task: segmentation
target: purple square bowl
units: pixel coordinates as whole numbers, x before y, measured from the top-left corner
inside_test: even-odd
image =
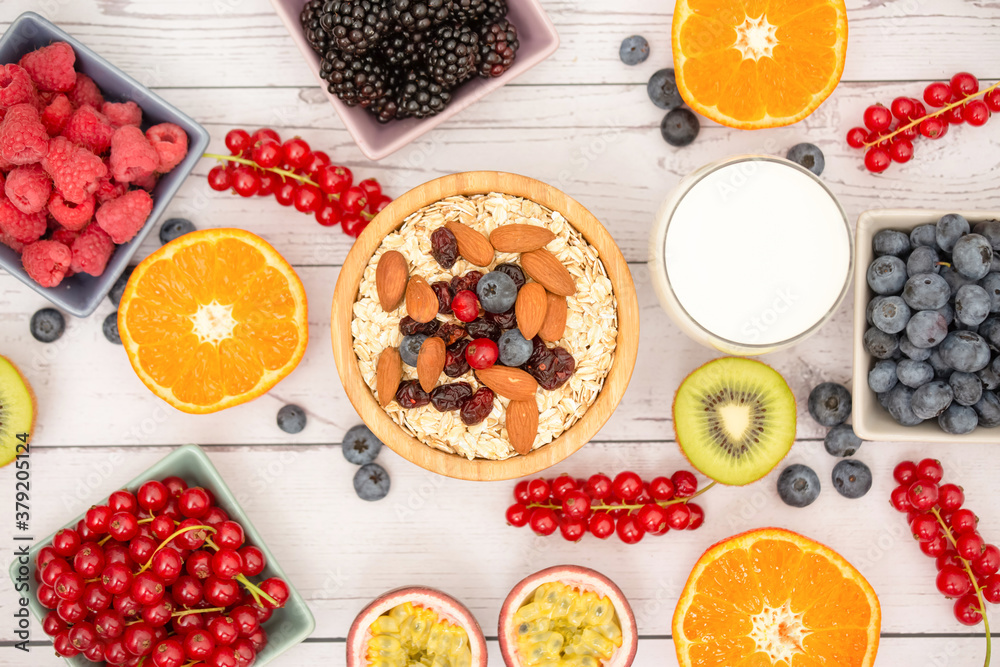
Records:
[[[424,119],[409,119],[381,124],[364,108],[347,106],[327,90],[327,83],[319,77],[320,57],[312,49],[304,36],[299,17],[306,0],[270,0],[300,50],[337,113],[362,152],[371,160],[378,160],[400,149],[417,138],[441,124],[462,110],[541,62],[559,47],[559,37],[553,24],[544,11],[539,0],[508,0],[509,9],[508,17],[517,29],[520,46],[513,66],[500,77],[488,79],[476,78],[461,85],[454,93],[451,103],[438,115]]]
[[[163,122],[171,122],[182,128],[188,135],[188,154],[173,170],[161,177],[151,193],[154,205],[145,225],[131,241],[116,248],[103,274],[98,277],[82,274],[71,276],[54,288],[43,288],[24,272],[19,254],[0,243],[0,266],[64,311],[78,317],[89,316],[108,293],[185,179],[192,170],[209,143],[209,133],[203,127],[55,25],[33,12],[25,12],[14,21],[0,39],[0,63],[15,63],[26,53],[55,41],[65,41],[72,46],[76,54],[76,69],[92,78],[108,101],[135,101],[143,110],[143,128]]]

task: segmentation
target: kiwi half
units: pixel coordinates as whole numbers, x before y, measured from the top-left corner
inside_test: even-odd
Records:
[[[702,473],[714,480],[727,485],[744,485],[762,478],[782,460],[794,443],[796,430],[796,405],[794,396],[784,378],[772,368],[758,361],[736,357],[726,357],[711,361],[691,373],[678,388],[673,407],[674,426],[679,446],[691,464]]]
[[[7,358],[0,356],[0,468],[13,461],[17,453],[17,445],[24,443],[29,439],[33,429],[35,413],[34,396],[30,387],[18,370]]]

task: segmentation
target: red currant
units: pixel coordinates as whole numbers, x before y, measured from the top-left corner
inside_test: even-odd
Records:
[[[99,581],[93,581],[87,584],[81,601],[88,610],[92,612],[98,612],[106,609],[112,604],[112,595],[105,590]]]
[[[158,546],[157,542],[151,538],[141,535],[137,535],[129,544],[129,550],[130,556],[134,562],[141,564],[147,563],[152,556]]]
[[[908,485],[917,479],[917,467],[916,463],[906,460],[908,461],[903,461],[896,465],[893,472],[894,479],[901,485]]]
[[[208,172],[207,180],[209,185],[213,190],[220,191],[228,190],[231,186],[231,181],[229,173],[224,165],[217,165]]]
[[[890,499],[890,503],[898,512],[909,512],[912,508],[907,497],[908,486],[904,485],[901,485],[893,489]]]
[[[884,148],[877,146],[867,150],[864,161],[866,168],[873,173],[881,173],[887,169],[891,162],[891,157],[888,151]]]
[[[913,157],[914,149],[912,142],[908,139],[900,137],[896,137],[892,141],[889,148],[889,153],[892,160],[898,163],[906,163]]]
[[[49,611],[45,617],[42,624],[43,631],[49,636],[54,636],[62,632],[68,631],[69,627],[58,615],[55,611]]]
[[[523,504],[527,504],[529,502],[528,491],[529,480],[520,480],[515,486],[513,494],[516,501]]]
[[[163,483],[152,479],[146,482],[140,487],[136,497],[139,506],[148,512],[153,513],[160,511],[166,504],[170,496],[169,492]]]
[[[562,517],[559,524],[560,533],[565,540],[572,542],[579,542],[587,531],[587,524],[585,520],[581,518]]]
[[[307,174],[315,180],[316,175],[322,167],[330,164],[330,158],[328,154],[322,151],[312,151],[310,158],[301,168],[301,171]]]
[[[133,656],[144,656],[149,654],[153,651],[155,637],[152,629],[148,624],[140,623],[127,626],[123,637],[125,647]]]
[[[232,189],[239,195],[243,197],[250,197],[257,193],[260,186],[260,179],[257,173],[249,167],[244,165],[240,165],[233,170],[231,177]]]
[[[187,634],[182,641],[185,657],[193,662],[207,658],[215,649],[215,641],[209,633],[202,631],[196,631]]]
[[[345,214],[341,221],[342,231],[350,237],[357,238],[362,233],[369,223],[363,216],[356,214]]]
[[[63,657],[70,658],[79,655],[79,651],[74,647],[69,637],[68,631],[64,631],[56,635],[53,640],[54,649],[57,654]]]
[[[671,481],[674,487],[676,497],[681,498],[693,496],[697,491],[698,485],[696,477],[690,471],[682,470],[674,473],[671,477]]]
[[[960,487],[954,484],[944,484],[939,487],[938,500],[938,504],[941,510],[946,513],[951,513],[959,509],[963,505],[965,500],[964,493]]]
[[[963,112],[963,105],[950,108],[941,114],[941,117],[948,121],[949,124],[956,125],[964,123]]]
[[[526,526],[530,518],[530,512],[526,505],[519,503],[515,503],[508,508],[506,512],[506,517],[507,523],[515,527],[521,527]]]
[[[889,129],[892,121],[892,113],[884,105],[878,104],[870,106],[865,110],[863,118],[865,126],[869,129],[876,132],[882,132]]]
[[[908,499],[913,508],[918,511],[927,511],[936,504],[939,495],[938,486],[934,483],[919,479],[910,485],[907,493]]]
[[[177,497],[188,487],[187,483],[181,478],[176,476],[170,476],[160,480],[166,487],[172,496]]]
[[[922,542],[930,541],[939,537],[942,533],[936,517],[932,514],[928,513],[922,513],[915,517],[910,523],[911,532],[914,538]]]
[[[228,646],[232,645],[239,638],[239,631],[234,620],[226,616],[221,616],[208,623],[207,629],[216,641],[217,645]]]
[[[986,124],[991,116],[991,112],[986,102],[981,99],[975,99],[963,105],[962,110],[963,119],[972,126],[978,127]]]
[[[232,129],[225,135],[225,145],[232,155],[239,155],[251,146],[250,135],[244,129]]]
[[[983,554],[984,546],[984,542],[981,536],[975,532],[970,532],[961,535],[956,538],[955,545],[956,550],[961,557],[968,561],[972,561],[978,558]]]
[[[536,533],[544,536],[551,535],[558,527],[558,520],[554,511],[548,508],[541,507],[537,507],[531,510],[530,525],[532,530]]]
[[[184,490],[181,494],[178,500],[181,513],[186,517],[196,519],[203,517],[208,511],[211,505],[211,501],[206,490],[200,487],[195,487]]]
[[[941,82],[935,82],[926,87],[923,95],[923,99],[930,107],[941,107],[948,103],[952,98],[952,90],[949,84]]]
[[[56,580],[53,588],[57,596],[62,600],[76,601],[82,599],[85,587],[85,583],[83,578],[78,572],[67,572],[60,575]]]
[[[376,200],[370,200],[369,203],[368,210],[373,214],[379,213],[387,207],[393,200],[389,197],[383,196]]]
[[[221,508],[217,506],[212,506],[209,511],[199,520],[204,524],[209,526],[216,527],[220,524],[229,520],[228,514]]]
[[[152,627],[157,628],[164,627],[171,621],[175,608],[174,603],[169,599],[165,598],[155,605],[147,606],[143,608],[141,614],[142,620]]]
[[[236,550],[223,548],[216,552],[212,557],[212,569],[215,575],[221,579],[231,579],[242,573],[243,564],[242,559]]]
[[[185,575],[178,578],[171,588],[171,593],[174,600],[179,604],[186,607],[191,607],[200,603],[204,598],[204,588],[200,580],[193,576]]]
[[[939,591],[947,597],[952,598],[960,597],[972,589],[972,583],[966,571],[958,567],[948,565],[941,569],[938,574],[936,580],[936,584]]]
[[[853,148],[862,148],[867,141],[868,133],[867,129],[859,127],[855,127],[848,131],[846,138],[848,145]]]
[[[942,534],[930,541],[918,543],[922,552],[931,557],[936,558],[940,556],[946,552],[948,548],[948,540]]]
[[[61,558],[51,559],[42,572],[42,579],[43,583],[49,586],[54,586],[57,579],[63,574],[72,571],[72,566],[65,560]]]
[[[243,560],[244,565],[243,569],[243,573],[248,576],[257,576],[266,568],[266,558],[263,552],[257,547],[248,545],[240,549],[239,553]]]
[[[497,344],[489,338],[478,338],[469,343],[465,351],[466,362],[474,369],[481,370],[493,366],[496,362],[499,355],[499,350]]]
[[[912,98],[904,97],[897,97],[892,101],[890,108],[893,116],[903,123],[911,119],[915,110],[915,106]]]
[[[156,667],[181,667],[185,661],[185,653],[181,642],[174,638],[169,638],[156,644],[151,654],[152,662]]]
[[[917,474],[918,478],[936,484],[943,478],[943,468],[939,460],[926,458],[917,463]]]
[[[955,511],[951,516],[950,526],[955,534],[959,535],[974,532],[978,524],[978,518],[971,510],[963,508]]]
[[[597,473],[589,477],[583,490],[594,499],[602,501],[608,498],[612,492],[612,481],[610,477],[601,473]]]
[[[1000,604],[1000,575],[995,574],[989,577],[983,582],[981,584],[981,589],[984,599],[988,602],[994,604]]]
[[[478,299],[475,293],[470,290],[460,290],[456,294],[452,301],[451,306],[456,318],[463,322],[470,322],[476,319],[479,313],[479,308]]]
[[[552,497],[561,502],[571,491],[577,490],[577,484],[575,479],[567,474],[562,473],[550,482]]]
[[[625,502],[631,502],[637,499],[643,491],[643,485],[641,477],[637,473],[630,471],[623,471],[616,476],[612,483],[612,490],[615,496]]]
[[[274,191],[274,195],[277,202],[283,206],[290,206],[293,204],[297,187],[295,183],[290,181],[286,182],[282,182]]]
[[[214,606],[218,606],[227,607],[239,600],[240,596],[240,587],[235,581],[222,579],[215,576],[209,576],[203,584],[204,598]]]
[[[339,205],[334,201],[325,201],[316,212],[315,216],[317,221],[320,225],[328,227],[333,226],[340,222],[343,216],[343,212]]]
[[[323,195],[318,187],[306,183],[302,183],[297,186],[293,200],[294,207],[299,211],[305,213],[315,213],[323,204]]]
[[[637,516],[639,524],[645,532],[654,535],[661,535],[666,533],[670,528],[667,519],[668,511],[658,504],[654,503],[646,503],[639,511]]]
[[[259,174],[260,184],[257,191],[257,196],[271,196],[284,180],[281,175],[268,171],[264,171]]]
[[[353,181],[353,176],[349,168],[340,166],[326,165],[318,169],[315,175],[315,179],[321,189],[327,194],[336,195],[344,192],[350,187]]]
[[[62,529],[53,537],[52,547],[57,555],[65,558],[69,558],[75,555],[80,546],[82,541],[79,535],[75,530],[69,529]]]
[[[686,503],[691,515],[687,530],[694,530],[700,527],[704,522],[704,511],[699,505],[692,503]]]
[[[591,515],[588,524],[590,532],[596,537],[600,539],[605,539],[615,532],[615,521],[607,511],[599,511]]]
[[[265,169],[278,167],[284,158],[284,154],[281,144],[276,141],[265,140],[254,146],[251,152],[251,157],[254,163]]]
[[[691,516],[691,512],[687,505],[682,503],[678,503],[667,506],[667,521],[670,527],[676,530],[681,530],[686,529],[690,522]]]
[[[628,514],[617,521],[616,531],[620,540],[626,544],[633,544],[637,543],[641,540],[645,533],[642,527],[639,523],[637,516],[633,514]]]
[[[179,553],[174,548],[166,547],[159,551],[153,556],[151,568],[154,573],[166,582],[173,582],[182,574],[184,565],[183,561]]]
[[[562,500],[562,511],[565,516],[574,519],[584,519],[590,514],[591,510],[590,498],[583,491],[573,490],[566,493]]]
[[[371,179],[366,179],[358,183],[358,187],[364,192],[369,202],[377,202],[381,200],[383,195],[381,186],[376,179],[370,178]]]
[[[103,570],[106,564],[105,559],[104,552],[98,544],[91,542],[82,544],[74,557],[73,564],[74,570],[87,579],[92,579],[98,576]]]
[[[1000,549],[991,544],[983,546],[981,555],[977,558],[971,561],[971,566],[976,575],[983,577],[987,577],[996,574],[1000,569]]]
[[[116,612],[110,610],[106,610],[97,613],[94,618],[95,630],[99,637],[106,640],[118,638],[124,633],[125,627],[125,622],[121,615]]]
[[[550,486],[548,482],[541,478],[529,481],[527,491],[531,503],[543,503],[549,498],[550,492]]]
[[[145,606],[155,605],[162,599],[165,592],[165,587],[162,579],[154,573],[149,571],[145,571],[138,574],[134,577],[131,589],[132,596],[140,605]]]
[[[282,148],[286,162],[294,169],[299,170],[303,170],[312,158],[312,153],[309,144],[304,140],[298,137],[295,137],[284,142]]]
[[[340,195],[340,204],[345,212],[353,214],[359,214],[364,210],[368,203],[368,198],[363,189],[357,186],[351,186]]]
[[[983,100],[991,112],[1000,112],[1000,88],[994,88],[984,95]]]
[[[968,593],[957,599],[954,605],[954,614],[956,618],[961,624],[969,626],[976,625],[982,621],[982,613],[978,598],[975,593]]]
[[[948,123],[939,116],[934,116],[923,119],[919,126],[920,133],[924,136],[931,139],[938,139],[942,137],[947,133]]]
[[[959,72],[952,77],[950,83],[950,88],[955,99],[961,99],[976,94],[979,90],[979,81],[975,76],[967,72]]]

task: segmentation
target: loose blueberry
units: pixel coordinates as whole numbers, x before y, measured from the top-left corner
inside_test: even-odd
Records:
[[[974,374],[956,371],[950,375],[948,382],[953,392],[955,402],[959,403],[960,405],[971,406],[978,402],[982,396],[983,390],[983,384],[979,377]]]
[[[925,246],[937,249],[936,228],[936,224],[926,224],[915,227],[910,233],[910,238],[911,246],[915,248],[919,246]]]
[[[647,92],[652,102],[658,107],[669,111],[676,109],[683,104],[683,99],[677,89],[674,69],[661,69],[653,74],[647,85]]]
[[[965,285],[956,292],[954,309],[956,319],[964,324],[971,326],[977,326],[983,322],[990,313],[991,299],[987,291],[978,285]]]
[[[892,389],[898,381],[896,369],[896,362],[891,360],[879,360],[869,373],[868,378],[869,387],[876,393],[886,392]]]
[[[818,176],[822,174],[825,166],[825,160],[823,152],[816,146],[810,143],[801,143],[792,147],[786,155],[787,159],[802,166]]]
[[[685,108],[677,108],[667,113],[661,123],[661,134],[667,143],[675,147],[683,147],[693,143],[700,130],[700,124],[696,114]]]
[[[918,348],[931,348],[941,343],[948,334],[948,325],[946,319],[939,312],[932,310],[919,311],[911,317],[906,328],[906,336],[912,345]]]
[[[1000,312],[1000,273],[996,272],[990,272],[978,283],[986,292],[990,299],[990,313],[995,313]]]
[[[424,334],[413,334],[404,337],[399,348],[400,357],[405,364],[415,367],[417,363],[418,354],[424,342],[428,336]]]
[[[122,343],[118,328],[118,314],[117,311],[108,315],[103,322],[102,327],[103,334],[108,341],[114,344],[121,345]]]
[[[65,330],[65,319],[61,312],[53,308],[43,308],[32,315],[30,322],[30,331],[33,337],[37,340],[44,343],[51,343],[59,339],[63,334]]]
[[[189,220],[181,218],[171,218],[164,222],[161,227],[159,233],[159,237],[162,244],[168,243],[188,233],[195,231],[196,227]]]
[[[974,280],[979,280],[983,278],[989,273],[993,257],[993,250],[989,241],[981,235],[969,233],[963,236],[957,241],[952,251],[952,262],[956,271],[965,277]]]
[[[848,424],[841,424],[832,428],[827,434],[824,440],[824,445],[826,450],[830,455],[840,457],[846,457],[853,456],[862,445],[862,441],[855,433],[852,426]]]
[[[900,296],[889,296],[882,299],[872,312],[872,322],[877,328],[886,333],[897,334],[904,330],[911,316],[911,309]]]
[[[383,444],[371,431],[366,425],[362,424],[353,427],[345,434],[342,445],[342,450],[345,458],[350,462],[357,465],[364,465],[374,462]]]
[[[1000,400],[993,391],[984,391],[982,397],[973,407],[978,417],[978,425],[985,427],[992,428],[1000,426]]]
[[[851,395],[843,385],[831,382],[825,382],[816,386],[810,393],[808,401],[808,409],[812,417],[820,424],[827,427],[832,427],[842,423],[850,416],[852,404]]]
[[[906,262],[906,268],[908,276],[912,276],[924,273],[939,273],[941,266],[937,263],[940,261],[938,253],[934,248],[926,246],[917,246],[910,254]]]
[[[496,313],[501,313],[505,312],[514,306],[518,295],[518,288],[513,279],[505,273],[500,271],[491,271],[480,279],[476,289],[477,295],[482,306],[487,312]]]
[[[915,415],[922,419],[933,419],[942,414],[952,403],[954,396],[953,390],[949,384],[939,379],[925,384],[915,390],[911,402],[911,407]]]
[[[779,476],[777,483],[777,491],[782,501],[791,506],[800,508],[808,506],[818,498],[821,488],[819,478],[811,468],[801,464],[794,464],[785,468]]]
[[[972,373],[985,368],[990,362],[990,349],[983,337],[973,331],[952,331],[941,344],[939,349],[942,361],[955,370]]]
[[[533,343],[523,337],[519,330],[515,328],[504,332],[499,339],[499,359],[501,364],[511,367],[517,367],[527,362],[531,355],[533,350]]]
[[[979,423],[978,414],[974,408],[956,403],[952,403],[938,418],[938,422],[941,429],[947,433],[953,435],[963,435],[975,430]]]
[[[935,273],[912,274],[905,282],[902,294],[904,301],[914,310],[935,310],[947,305],[951,292],[950,288],[947,282],[942,276]]]
[[[947,252],[951,252],[962,235],[970,233],[970,226],[967,220],[963,216],[956,214],[947,214],[939,219],[936,225],[936,242],[939,247]]]
[[[865,333],[863,337],[863,345],[865,350],[874,357],[878,359],[887,359],[893,357],[898,348],[899,336],[886,333],[874,327],[870,327]]]
[[[620,59],[627,65],[633,66],[642,63],[648,58],[650,51],[649,43],[644,37],[637,35],[633,35],[623,40],[620,47]]]
[[[302,408],[293,404],[288,404],[279,409],[277,416],[277,424],[282,431],[291,434],[296,434],[300,432],[305,428],[306,422],[306,414]]]
[[[834,488],[843,496],[850,499],[856,499],[865,496],[872,486],[872,473],[867,465],[854,459],[846,459],[839,462],[833,467],[832,480]]]
[[[925,361],[930,357],[932,350],[929,348],[920,348],[916,346],[909,340],[908,336],[904,334],[900,336],[899,343],[899,351],[908,358],[918,361]]]
[[[876,256],[891,255],[903,258],[910,251],[911,247],[909,236],[901,232],[893,230],[881,230],[874,235],[873,240],[873,249]]]
[[[116,281],[109,292],[108,297],[117,309],[119,305],[128,281],[135,268],[135,265],[130,265],[125,268],[123,272]]]
[[[906,266],[902,259],[889,255],[876,258],[870,265],[867,272],[867,282],[874,292],[881,295],[899,294],[903,289],[907,281]]]
[[[886,401],[885,407],[895,421],[904,426],[914,426],[920,424],[923,420],[915,415],[912,409],[912,399],[914,390],[899,383],[890,391]]]
[[[356,493],[362,499],[368,501],[377,501],[387,496],[390,488],[390,479],[388,473],[379,465],[375,463],[368,463],[360,468],[355,475],[353,482]]]
[[[897,364],[896,371],[899,382],[911,388],[915,389],[929,382],[934,378],[935,374],[934,368],[927,361],[917,361],[909,359],[901,359]]]

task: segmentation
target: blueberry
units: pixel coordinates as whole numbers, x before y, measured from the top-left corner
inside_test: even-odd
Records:
[[[938,422],[941,429],[947,433],[953,435],[962,435],[973,431],[978,425],[978,415],[974,408],[961,405],[953,402],[938,418]]]
[[[912,409],[912,399],[914,390],[901,384],[897,384],[890,392],[885,406],[891,417],[898,423],[904,426],[914,426],[921,423],[923,420],[915,415]]]
[[[980,324],[978,333],[983,336],[992,347],[1000,349],[1000,318],[994,317],[989,317]]]
[[[954,310],[950,303],[935,310],[944,318],[947,325],[950,326],[954,321]]]
[[[984,236],[989,242],[994,251],[1000,250],[1000,220],[989,220],[976,223],[972,228],[973,233]]]
[[[906,335],[911,344],[918,348],[931,348],[941,343],[948,333],[948,325],[944,317],[938,312],[931,310],[925,310],[916,313],[910,319],[906,328]]]
[[[873,316],[874,311],[887,297],[877,295],[870,300],[866,308],[866,320],[869,326],[874,324]]]
[[[983,384],[979,377],[974,374],[956,371],[951,374],[948,381],[953,393],[955,402],[959,403],[960,405],[971,406],[978,402],[982,396],[983,390]]]
[[[343,439],[342,450],[345,458],[350,462],[357,465],[364,465],[374,462],[383,444],[370,430],[366,425],[362,424],[353,427],[347,431]]]
[[[898,381],[896,370],[896,362],[889,360],[879,360],[868,374],[868,383],[870,388],[877,393],[887,392],[895,386]]]
[[[196,227],[189,220],[181,218],[171,218],[164,222],[161,226],[159,233],[159,237],[162,244],[168,243],[185,234],[195,231]]]
[[[863,341],[864,349],[875,358],[880,359],[887,359],[893,357],[898,349],[898,344],[899,336],[886,333],[874,327],[867,329],[863,337]]]
[[[43,308],[32,315],[30,322],[30,331],[33,337],[37,340],[44,343],[51,343],[59,339],[63,334],[65,330],[65,319],[61,312],[53,308]]]
[[[428,337],[424,334],[413,334],[404,337],[399,348],[400,357],[405,364],[415,367],[417,363],[418,354],[424,342]]]
[[[527,362],[533,351],[533,346],[532,342],[524,338],[517,328],[503,332],[498,342],[500,363],[506,366],[513,367],[519,366]]]
[[[623,40],[620,47],[620,59],[627,65],[633,66],[642,63],[648,58],[650,51],[649,43],[644,37],[637,35],[633,35]]]
[[[1000,252],[994,250],[994,254],[990,270],[992,272],[1000,272]]]
[[[940,261],[938,253],[934,248],[926,246],[920,246],[913,249],[906,261],[907,275],[912,276],[924,273],[939,273],[941,266],[937,263]]]
[[[808,409],[812,417],[820,424],[827,427],[832,427],[842,423],[850,416],[852,404],[851,395],[843,385],[831,382],[825,382],[816,386],[810,393],[808,401]]]
[[[896,370],[898,381],[911,388],[915,389],[929,382],[934,378],[935,374],[934,368],[927,361],[917,361],[909,359],[902,359],[897,364]]]
[[[390,488],[390,479],[387,472],[379,465],[375,463],[369,463],[359,468],[355,475],[353,482],[356,493],[362,499],[368,501],[377,501],[387,496]]]
[[[973,407],[978,417],[978,425],[989,428],[1000,426],[1000,399],[991,391],[984,391],[982,397]]]
[[[985,390],[994,391],[1000,388],[1000,356],[987,367],[979,371],[975,374],[979,379]]]
[[[910,276],[905,282],[902,293],[903,300],[914,310],[935,310],[944,306],[948,303],[951,294],[951,290],[947,282],[942,276],[935,273],[923,273]]]
[[[906,335],[901,335],[899,341],[899,351],[908,358],[918,361],[925,361],[930,357],[932,350],[929,348],[919,348],[912,343]]]
[[[935,376],[939,379],[948,379],[955,370],[943,360],[940,353],[940,349],[936,347],[932,351],[931,355],[926,361],[931,364],[935,371]]]
[[[504,272],[498,271],[491,271],[479,280],[476,291],[484,310],[493,313],[504,313],[515,305],[518,293],[517,286],[512,278]]]
[[[661,109],[670,110],[676,109],[683,104],[683,100],[677,88],[674,69],[661,69],[653,74],[647,85],[647,93],[654,104]]]
[[[815,472],[810,468],[801,464],[794,464],[785,468],[779,476],[777,483],[777,491],[782,501],[791,506],[801,508],[807,506],[816,500],[820,493],[821,487],[819,479]]]
[[[985,320],[990,313],[991,299],[987,291],[978,285],[965,285],[956,292],[954,309],[956,319],[964,324],[971,326],[977,326]]]
[[[661,135],[668,144],[675,147],[683,147],[693,143],[700,130],[700,124],[696,114],[685,108],[677,108],[667,113],[661,123]]]
[[[876,395],[879,403],[884,409],[888,410],[888,406],[889,400],[891,393],[891,389],[890,391],[880,392]]]
[[[810,143],[801,143],[792,147],[786,155],[787,159],[800,165],[807,169],[817,176],[821,175],[825,166],[825,158],[823,152],[816,146]]]
[[[919,246],[925,246],[935,248],[937,247],[936,232],[936,225],[932,224],[926,224],[915,227],[910,233],[910,238],[911,246],[915,248]]]
[[[966,234],[957,241],[952,251],[952,263],[957,272],[967,278],[974,280],[979,280],[985,277],[990,270],[993,256],[993,250],[989,241],[984,237],[978,234]]]
[[[277,423],[280,429],[286,433],[295,434],[299,433],[305,428],[306,422],[306,414],[302,408],[293,404],[288,404],[279,409],[277,416]]]
[[[990,299],[990,312],[995,313],[1000,312],[1000,273],[996,272],[992,272],[987,274],[984,278],[979,281],[979,286],[985,290]]]
[[[936,240],[939,247],[947,252],[951,252],[961,236],[970,232],[970,226],[967,220],[963,216],[956,214],[947,214],[939,219],[936,225]]]
[[[852,426],[848,424],[840,424],[829,431],[824,440],[824,445],[826,450],[830,455],[840,457],[846,457],[853,456],[862,444],[862,441],[855,433]]]
[[[855,459],[844,459],[835,465],[832,472],[832,480],[834,488],[843,496],[850,499],[856,499],[864,496],[870,489],[872,485],[872,473],[867,465]]]
[[[959,273],[952,267],[945,266],[940,270],[940,275],[948,285],[951,292],[953,294],[964,285],[977,283],[976,281]]]
[[[889,296],[882,299],[877,307],[873,309],[872,322],[877,328],[886,333],[895,334],[904,330],[911,316],[911,310],[902,298],[898,296]]]
[[[910,240],[908,235],[898,231],[892,230],[881,230],[874,235],[873,240],[873,249],[876,256],[889,255],[897,256],[902,258],[910,252],[911,246]]]
[[[108,297],[117,309],[119,305],[128,281],[135,268],[135,265],[130,265],[125,268],[123,272],[116,281],[109,292]]]
[[[944,381],[936,380],[925,384],[914,391],[911,402],[911,408],[916,416],[922,419],[932,419],[937,417],[951,405],[954,395],[951,386]]]
[[[102,327],[103,334],[108,341],[114,344],[121,345],[122,343],[118,328],[118,314],[116,310],[108,315],[103,322]]]
[[[990,349],[983,337],[972,331],[952,331],[945,339],[939,348],[942,361],[955,370],[966,372],[976,372],[986,367],[990,362]]]
[[[870,265],[867,272],[867,282],[874,292],[882,295],[899,294],[903,289],[907,281],[906,267],[902,259],[890,255],[886,255],[875,259]]]

